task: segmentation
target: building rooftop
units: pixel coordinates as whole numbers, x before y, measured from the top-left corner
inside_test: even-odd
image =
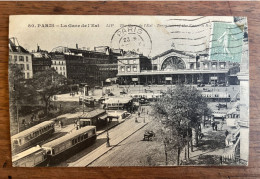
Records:
[[[93,118],[106,112],[104,109],[95,109],[95,110],[88,112],[85,113],[80,116],[80,118]]]
[[[170,49],[160,54],[153,57],[152,60],[154,60],[158,58],[166,55],[172,52],[178,53],[182,55],[188,56],[194,58],[195,58],[195,55],[188,53],[186,53],[186,52],[173,49]]]

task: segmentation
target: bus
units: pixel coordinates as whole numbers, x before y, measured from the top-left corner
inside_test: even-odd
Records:
[[[54,133],[54,126],[55,122],[53,121],[45,121],[41,123],[23,131],[15,135],[11,136],[11,141],[12,155],[14,155],[27,149],[32,146],[36,145],[40,142],[44,140],[50,136]]]
[[[96,138],[96,126],[87,126],[73,132],[69,133],[64,136],[47,143],[42,145],[43,150],[46,152],[49,165],[50,164],[54,164],[59,162],[69,156],[91,145],[95,142]]]
[[[35,147],[33,147],[16,155],[12,157],[12,166],[15,167],[31,167],[42,166],[46,166],[47,164],[47,158],[46,153],[39,145]]]

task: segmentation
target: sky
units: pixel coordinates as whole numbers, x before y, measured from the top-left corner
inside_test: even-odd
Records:
[[[147,16],[128,16],[80,15],[75,16],[69,15],[18,15],[16,16],[10,16],[9,37],[16,37],[20,45],[29,51],[36,50],[38,44],[42,50],[50,51],[57,46],[63,46],[71,48],[76,48],[77,43],[79,48],[85,47],[92,50],[97,46],[109,46],[113,48],[126,48],[123,50],[134,50],[148,56],[154,56],[164,52],[172,48],[196,54],[209,46],[210,36],[212,32],[212,22],[217,21],[232,23],[234,18],[221,16],[216,17],[206,16]],[[95,23],[95,27],[91,26]]]

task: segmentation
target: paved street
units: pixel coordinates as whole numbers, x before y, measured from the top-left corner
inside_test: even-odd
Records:
[[[57,165],[55,166],[86,166],[92,163],[93,162],[98,158],[107,152],[115,147],[121,142],[143,127],[147,124],[140,120],[137,124],[134,119],[136,114],[134,114],[134,115],[127,119],[123,122],[123,121],[117,126],[109,130],[109,135],[111,147],[107,147],[106,145],[107,139],[107,134],[105,131],[101,131],[97,132],[101,135],[98,135],[96,142],[91,146],[82,151],[75,155],[69,158]]]
[[[119,125],[109,130],[109,134],[111,147],[106,147],[107,139],[107,133],[104,131],[100,131],[95,144],[78,153],[57,165],[58,166],[76,166],[74,167],[83,166],[141,166],[146,165],[150,166],[155,165],[165,165],[163,144],[159,141],[155,140],[151,141],[143,141],[143,137],[145,130],[156,130],[154,127],[154,121],[151,121],[152,117],[146,114],[146,117],[143,112],[140,118],[138,118],[138,123],[134,122],[138,114],[134,114],[128,119]],[[225,149],[225,139],[224,130],[229,128],[224,124],[222,131],[212,131],[212,127],[206,127],[202,129],[205,136],[200,142],[200,145],[196,148],[194,148],[194,152],[190,153],[191,161],[190,159],[190,164],[192,164],[193,160],[204,162],[203,156],[213,156],[213,158],[222,155]],[[116,96],[120,96],[120,92],[124,90],[131,94],[138,93],[139,91],[138,87],[130,86],[118,87],[117,84],[109,87],[105,87],[105,89],[110,89]],[[225,91],[231,94],[231,98],[238,94],[239,90],[238,86],[222,87],[214,87],[206,86],[205,88],[208,90],[225,92]],[[211,102],[209,105],[213,112],[222,113],[226,113],[233,108],[234,102],[227,102],[227,108],[222,108],[218,109],[216,106],[219,102]],[[157,86],[146,87],[140,86],[140,91],[143,91],[148,88],[154,92],[158,92],[161,90],[165,90],[171,86],[166,86],[161,85]],[[68,100],[78,100],[78,96],[67,96]],[[98,96],[102,93],[102,89],[98,89],[93,93]],[[144,107],[151,110],[149,106]],[[202,87],[198,89],[203,90]],[[71,128],[68,125],[67,128]],[[145,118],[145,124],[144,121],[144,116]],[[217,158],[218,162],[219,158]],[[216,159],[214,159],[215,163]]]

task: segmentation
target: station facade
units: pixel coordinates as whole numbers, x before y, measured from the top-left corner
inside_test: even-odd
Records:
[[[123,84],[127,85],[130,84],[201,84],[223,84],[227,85],[232,84],[237,84],[238,82],[236,73],[240,72],[239,71],[239,63],[232,62],[228,61],[223,61],[209,60],[207,53],[195,55],[186,53],[182,51],[180,51],[173,49],[171,49],[154,57],[150,59],[146,58],[141,55],[130,55],[126,56],[118,57],[118,78],[119,84]],[[147,61],[144,63],[143,61]]]

